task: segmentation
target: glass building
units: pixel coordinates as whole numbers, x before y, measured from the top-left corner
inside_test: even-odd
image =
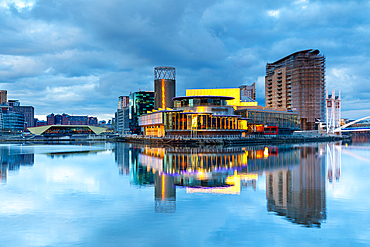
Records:
[[[154,109],[154,92],[150,91],[141,91],[139,92],[135,92],[130,94],[129,97],[129,109],[130,129],[131,133],[135,134],[139,134],[141,133],[141,129],[139,126],[139,117],[144,114]]]
[[[233,97],[221,96],[185,96],[183,97],[177,97],[173,98],[175,107],[175,110],[164,110],[159,111],[155,110],[144,115],[139,118],[139,126],[144,128],[144,135],[161,137],[167,135],[193,136],[224,135],[229,135],[240,136],[246,131],[247,127],[246,119],[234,114],[234,110],[232,106],[227,106],[226,100],[230,100],[234,99]]]
[[[298,112],[294,112],[278,111],[267,109],[246,108],[244,109],[235,110],[235,114],[240,115],[243,117],[248,119],[248,128],[249,132],[263,132],[265,127],[270,126],[277,126],[279,134],[291,134],[293,131],[300,130],[300,116]]]
[[[2,113],[2,122],[3,122],[1,126],[2,126],[3,131],[9,131],[14,133],[21,132],[23,131],[24,127],[25,120],[23,114],[9,111],[6,111]]]

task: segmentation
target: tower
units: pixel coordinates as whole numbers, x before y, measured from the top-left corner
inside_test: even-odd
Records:
[[[325,57],[321,54],[319,50],[310,49],[299,51],[289,55],[273,63],[267,63],[266,67],[265,88],[265,103],[266,107],[284,108],[293,111],[299,111],[301,119],[300,124],[302,130],[314,130],[316,127],[316,119],[320,119],[321,121],[325,121]]]
[[[328,90],[326,90],[326,125],[327,133],[334,133],[335,129],[341,126],[341,92],[339,92],[339,96],[335,96],[335,92],[333,89],[331,95],[328,94]]]
[[[155,110],[156,109],[163,108],[161,109],[172,108],[173,106],[173,102],[172,98],[176,96],[175,68],[173,67],[157,67],[155,68],[154,69],[154,75],[155,105],[154,104]]]
[[[0,104],[7,104],[7,90],[0,90]]]

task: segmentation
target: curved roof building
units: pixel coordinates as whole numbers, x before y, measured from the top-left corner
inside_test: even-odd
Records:
[[[60,136],[70,136],[76,134],[92,134],[99,135],[105,131],[106,131],[106,128],[99,127],[86,125],[46,125],[48,126],[33,127],[27,129],[33,134],[38,135],[42,135],[47,137]]]

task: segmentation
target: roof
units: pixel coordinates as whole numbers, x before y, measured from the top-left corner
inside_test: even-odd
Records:
[[[290,57],[291,56],[293,56],[299,53],[314,53],[318,54],[320,53],[318,49],[306,49],[308,50],[303,50],[295,52],[280,59],[272,63],[268,63],[269,65],[273,65],[278,64],[282,61]]]
[[[231,100],[235,99],[234,97],[226,96],[218,96],[208,95],[205,95],[201,96],[185,96],[175,97],[171,99],[174,100],[181,100],[185,99],[202,98],[211,98],[216,99]]]
[[[53,127],[58,127],[62,129],[65,128],[82,127],[86,127],[90,129],[96,134],[98,135],[107,130],[105,129],[107,128],[93,126],[85,125],[45,125],[47,126],[33,127],[29,127],[28,129],[32,134],[39,135],[43,134],[44,132]]]
[[[235,110],[235,112],[252,111],[270,112],[272,113],[289,114],[299,115],[299,112],[297,111],[279,111],[270,109],[266,109],[250,108],[246,108],[248,107],[240,109]]]

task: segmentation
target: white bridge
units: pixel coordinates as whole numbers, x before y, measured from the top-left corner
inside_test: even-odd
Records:
[[[338,127],[333,130],[334,133],[341,132],[346,132],[363,131],[370,131],[370,125],[369,123],[369,128],[361,128],[361,127],[353,129],[345,129],[348,127],[354,124],[367,119],[370,119],[370,116],[367,116],[351,122],[342,126]]]

